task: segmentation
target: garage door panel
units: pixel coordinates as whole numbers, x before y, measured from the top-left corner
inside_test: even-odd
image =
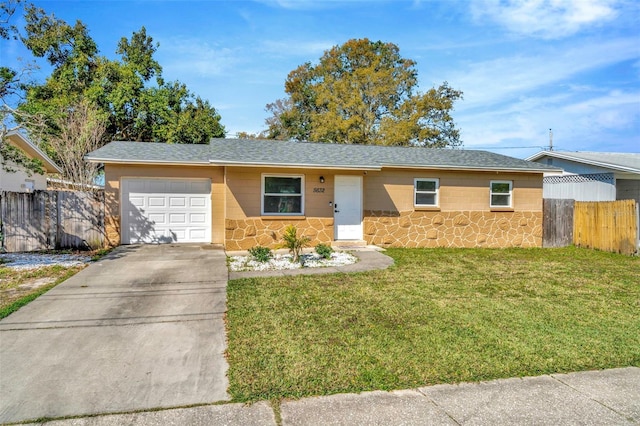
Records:
[[[145,205],[145,200],[143,196],[132,196],[129,198],[129,202],[134,206],[139,208],[143,208]]]
[[[145,192],[150,193],[156,194],[159,193],[166,193],[167,191],[167,182],[163,180],[150,180],[146,186],[145,191]]]
[[[122,198],[123,220],[128,222],[123,224],[123,236],[122,240],[124,244],[144,242],[162,243],[175,242],[211,242],[211,197],[210,193],[211,183],[209,179],[157,179],[131,178],[122,180]]]
[[[147,205],[149,208],[158,207],[162,208],[166,206],[166,200],[164,197],[154,196],[150,196],[147,201]]]
[[[147,192],[146,183],[146,181],[138,180],[131,180],[129,181],[128,182],[128,191],[131,193],[143,193]]]
[[[189,202],[190,206],[193,207],[205,207],[207,203],[207,199],[204,197],[190,197]]]
[[[206,223],[206,216],[205,214],[195,213],[190,213],[189,216],[189,222],[193,224],[202,224]]]
[[[187,203],[186,202],[186,198],[184,197],[169,197],[169,203],[171,207],[185,207]]]
[[[190,193],[204,193],[209,192],[210,188],[206,182],[191,182],[190,185]]]
[[[171,213],[169,216],[170,224],[173,225],[183,225],[187,224],[187,215],[184,213]]]
[[[148,217],[149,221],[154,225],[163,225],[168,224],[166,218],[166,214],[162,213],[149,213],[147,217]]]
[[[188,193],[190,192],[189,187],[189,183],[185,181],[171,181],[169,184],[169,191],[173,193]]]
[[[194,229],[190,229],[189,232],[189,238],[192,239],[201,239],[206,237],[206,230],[203,228],[196,228]]]

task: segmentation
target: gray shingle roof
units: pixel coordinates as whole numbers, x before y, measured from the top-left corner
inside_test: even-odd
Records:
[[[552,157],[564,159],[581,163],[594,165],[596,166],[635,173],[640,173],[640,153],[595,152],[576,152],[554,151],[542,151],[528,158],[531,161],[536,161],[544,157]]]
[[[191,145],[133,142],[113,142],[87,155],[86,159],[93,162],[114,163],[158,163],[193,164],[286,166],[350,169],[371,169],[376,170],[386,167],[505,170],[528,171],[544,171],[557,170],[552,167],[486,151],[439,149],[331,144],[287,141],[226,139],[212,139],[209,145]]]

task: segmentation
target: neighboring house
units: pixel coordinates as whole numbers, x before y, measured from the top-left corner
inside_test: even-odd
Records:
[[[629,199],[634,199],[640,203],[640,153],[584,152],[572,152],[542,151],[528,158],[526,160],[563,169],[563,173],[555,175],[545,173],[543,197],[548,198],[573,199],[577,201],[611,201]]]
[[[27,171],[24,167],[20,167],[11,163],[7,164],[0,164],[0,191],[19,192],[31,192],[35,190],[43,190],[47,189],[47,175],[63,173],[60,167],[56,164],[32,142],[19,132],[10,132],[5,138],[4,143],[8,143],[22,151],[29,159],[40,159],[47,174],[42,175],[37,173]]]
[[[227,250],[247,249],[257,245],[275,247],[280,243],[283,228],[291,223],[315,243],[373,244],[385,247],[540,247],[542,242],[542,181],[544,172],[559,171],[548,166],[483,151],[327,144],[287,141],[213,139],[209,145],[191,145],[133,142],[112,142],[88,155],[86,160],[105,164],[106,230],[111,241],[126,244],[142,242],[186,242],[223,244]]]

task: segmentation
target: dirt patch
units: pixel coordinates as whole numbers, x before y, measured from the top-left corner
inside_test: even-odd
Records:
[[[40,278],[35,278],[29,279],[15,287],[11,288],[3,288],[2,283],[3,280],[0,280],[0,297],[2,300],[2,305],[11,303],[14,301],[19,299],[24,296],[29,294],[42,287],[46,286],[55,282],[57,278],[55,277],[44,277]]]

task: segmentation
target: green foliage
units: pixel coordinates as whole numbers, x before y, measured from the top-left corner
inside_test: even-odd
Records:
[[[0,164],[4,170],[11,173],[16,172],[20,168],[27,172],[28,176],[34,173],[43,175],[45,172],[44,166],[41,160],[28,157],[20,150],[6,141],[0,141]]]
[[[326,259],[330,259],[331,255],[334,251],[332,247],[328,245],[320,243],[321,244],[316,245],[315,250],[322,258]]]
[[[267,105],[267,109],[273,116],[267,119],[270,137],[277,139],[295,139],[338,143],[438,147],[456,147],[461,145],[459,134],[451,116],[454,102],[462,97],[462,92],[451,88],[445,83],[424,93],[416,92],[417,82],[417,72],[414,61],[402,58],[396,45],[379,41],[373,43],[367,39],[354,39],[326,51],[316,66],[306,63],[291,71],[285,83],[285,90],[290,97]]]
[[[255,246],[248,250],[250,254],[257,262],[264,263],[268,262],[273,256],[273,254],[270,248],[261,246]]]
[[[298,237],[297,232],[297,228],[293,225],[288,225],[284,230],[282,247],[288,248],[293,257],[292,261],[297,263],[301,259],[300,255],[304,247],[308,246],[310,239],[304,236]]]
[[[13,119],[34,134],[35,129],[29,117],[42,117],[44,129],[34,138],[54,161],[61,163],[60,150],[53,147],[52,140],[61,136],[68,113],[81,103],[90,103],[106,126],[100,145],[112,140],[150,141],[176,143],[208,143],[210,138],[226,136],[220,115],[210,103],[195,95],[181,81],[165,82],[162,76],[162,68],[154,57],[159,45],[147,33],[144,26],[129,38],[121,38],[115,51],[121,57],[113,60],[99,54],[98,46],[89,34],[89,29],[79,20],[73,25],[31,4],[25,7],[25,24],[22,36],[16,28],[15,33],[36,58],[45,58],[53,70],[43,83],[20,81],[20,73],[10,68],[0,67],[0,94],[20,94],[21,103],[13,108]],[[3,27],[2,36],[12,34],[11,27]]]
[[[7,67],[0,67],[0,97],[4,98],[6,96],[13,92],[17,77],[17,71]]]

